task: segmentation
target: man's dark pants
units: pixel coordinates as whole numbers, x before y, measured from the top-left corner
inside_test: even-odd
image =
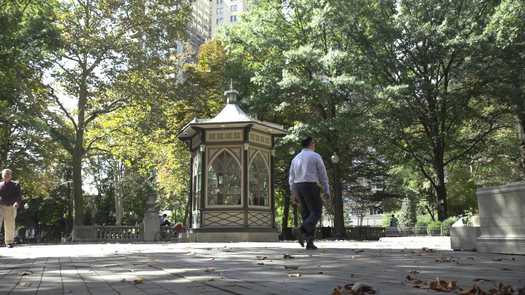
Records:
[[[320,219],[322,212],[322,202],[320,194],[320,188],[317,183],[313,182],[305,182],[301,183],[297,183],[294,185],[296,189],[300,199],[301,203],[301,213],[303,222],[301,227],[304,233],[304,237],[307,242],[313,242],[315,234],[316,225]]]

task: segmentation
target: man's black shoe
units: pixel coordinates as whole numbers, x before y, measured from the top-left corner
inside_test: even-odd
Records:
[[[296,229],[295,227],[294,233],[297,239],[297,240],[301,246],[302,247],[304,247],[304,242],[303,231],[301,227],[297,227]]]
[[[306,250],[317,250],[318,248],[312,243],[308,243],[306,247]]]
[[[14,245],[12,244],[7,244],[7,246],[6,244],[7,248],[13,248]]]

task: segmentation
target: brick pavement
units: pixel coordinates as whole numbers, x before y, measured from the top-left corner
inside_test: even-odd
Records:
[[[149,244],[90,244],[21,246],[10,249],[0,247],[0,294],[127,294],[146,294],[150,295],[177,294],[331,294],[334,287],[350,283],[362,282],[370,285],[380,294],[430,294],[439,292],[412,287],[405,277],[412,271],[418,271],[417,278],[426,281],[438,277],[445,280],[456,280],[459,287],[466,288],[477,282],[487,289],[500,282],[514,286],[516,290],[525,286],[525,256],[450,251],[449,239],[441,237],[420,237],[416,238],[386,238],[379,242],[326,241],[317,243],[320,249],[314,252],[303,250],[294,242],[268,243],[171,243]],[[434,250],[421,250],[424,246]],[[457,294],[459,289],[451,293]]]

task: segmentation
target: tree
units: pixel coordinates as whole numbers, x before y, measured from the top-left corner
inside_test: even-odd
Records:
[[[525,173],[525,74],[523,70],[525,66],[525,56],[522,55],[525,50],[525,2],[517,0],[504,0],[499,3],[490,18],[490,21],[484,32],[484,41],[486,45],[482,50],[487,53],[482,57],[477,78],[479,85],[485,89],[492,97],[496,98],[495,104],[502,103],[509,106],[516,119],[520,141],[519,145],[521,153],[521,164],[523,176]]]
[[[371,80],[375,81],[377,98],[375,113],[382,129],[382,136],[399,151],[397,158],[414,161],[418,169],[431,184],[440,221],[447,218],[446,166],[477,153],[488,135],[504,126],[499,121],[505,110],[494,108],[484,101],[478,87],[469,81],[469,75],[476,60],[471,60],[478,48],[475,40],[481,36],[492,7],[488,1],[463,1],[459,2],[418,0],[414,1],[383,1],[377,2],[355,1],[335,1],[340,23],[345,23],[344,34],[356,44],[370,65]]]
[[[329,1],[288,1],[284,3],[280,1],[261,1],[258,6],[242,19],[238,26],[232,27],[224,37],[228,55],[228,63],[240,67],[237,71],[242,79],[246,79],[245,95],[250,111],[267,120],[282,122],[291,127],[289,136],[283,140],[283,149],[288,149],[290,142],[295,142],[295,150],[300,137],[306,133],[316,137],[318,150],[325,160],[331,180],[335,218],[335,229],[338,237],[345,237],[343,206],[343,197],[344,183],[356,178],[354,169],[364,168],[368,165],[359,165],[353,166],[354,160],[365,161],[370,159],[372,140],[367,134],[369,114],[366,110],[367,84],[363,83],[363,74],[360,70],[358,57],[350,50],[353,46],[347,39],[341,38],[341,23],[334,22],[334,8]],[[332,157],[340,161],[331,161]]]
[[[156,69],[157,87],[163,87],[162,83],[169,79],[165,72],[171,70],[170,58],[176,47],[175,42],[182,37],[188,13],[188,4],[184,1],[155,0],[149,1],[106,1],[79,0],[63,3],[59,17],[59,22],[63,43],[63,49],[56,53],[54,61],[56,68],[53,76],[57,83],[50,94],[61,111],[64,118],[53,115],[52,132],[72,157],[75,224],[81,224],[83,204],[82,193],[82,163],[99,138],[93,137],[86,141],[86,134],[101,115],[113,112],[136,98],[140,98],[143,93],[139,87],[145,86],[139,82],[147,80],[140,75],[148,77],[153,74],[152,69]],[[64,95],[75,102],[74,111],[65,104]]]

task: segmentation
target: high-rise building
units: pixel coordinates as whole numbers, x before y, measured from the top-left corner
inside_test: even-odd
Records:
[[[192,5],[192,19],[189,28],[189,40],[194,48],[196,49],[202,44],[211,38],[211,27],[212,6],[213,2],[210,0],[193,0]]]
[[[211,9],[211,37],[215,36],[221,27],[229,25],[235,23],[240,20],[240,15],[244,12],[248,11],[249,7],[248,0],[211,0],[212,4]]]
[[[189,40],[193,48],[196,50],[205,42],[215,36],[221,27],[233,24],[240,20],[241,14],[249,10],[249,2],[254,0],[192,0],[192,18],[188,30]]]

